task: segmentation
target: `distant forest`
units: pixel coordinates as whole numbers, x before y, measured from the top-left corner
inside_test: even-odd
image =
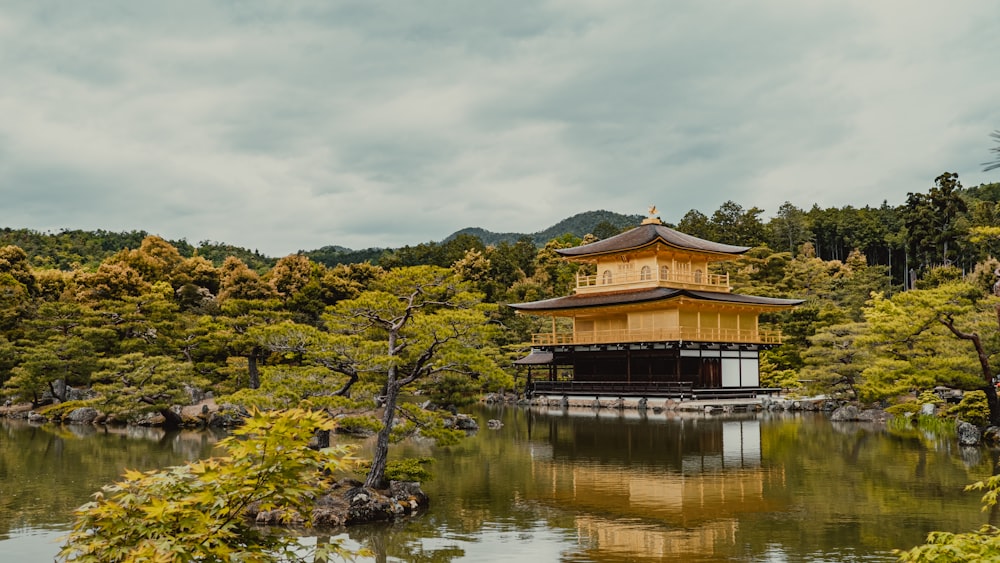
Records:
[[[675,225],[666,223],[687,234],[714,241],[796,254],[805,242],[811,243],[815,255],[822,260],[845,260],[855,248],[864,254],[869,264],[889,267],[893,283],[903,285],[908,271],[912,277],[935,266],[952,265],[967,272],[988,256],[997,256],[1000,244],[990,230],[1000,228],[1000,182],[964,188],[955,173],[942,173],[926,193],[912,192],[901,205],[822,207],[815,204],[807,209],[786,202],[768,219],[761,208],[728,201],[712,212],[691,209]],[[431,264],[448,267],[468,250],[521,242],[541,249],[548,242],[563,236],[605,238],[636,226],[644,217],[601,210],[579,213],[545,229],[532,233],[495,233],[475,226],[459,230],[439,242],[428,242],[396,248],[373,248],[356,250],[334,245],[296,253],[327,267],[366,262],[385,267]],[[94,270],[106,259],[126,249],[136,249],[149,233],[142,231],[127,232],[64,230],[54,233],[7,227],[0,230],[0,246],[14,245],[24,249],[33,268],[69,270]],[[278,259],[222,242],[202,241],[196,247],[185,240],[168,240],[184,258],[199,256],[220,267],[229,255],[238,258],[257,273],[264,273],[275,265]]]

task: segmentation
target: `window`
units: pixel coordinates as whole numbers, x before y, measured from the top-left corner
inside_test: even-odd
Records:
[[[609,270],[605,270],[602,275],[602,284],[606,285],[611,284],[613,280],[613,276],[611,271]]]
[[[651,270],[649,266],[642,266],[640,273],[640,280],[651,280]]]
[[[668,280],[670,277],[670,267],[666,265],[664,265],[660,267],[660,280]]]
[[[703,274],[701,269],[696,269],[694,272],[694,282],[697,283],[701,283],[702,281]]]

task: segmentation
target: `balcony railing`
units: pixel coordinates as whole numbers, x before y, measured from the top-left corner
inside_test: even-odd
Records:
[[[578,293],[598,292],[612,288],[621,289],[644,287],[667,286],[671,285],[700,288],[717,291],[721,289],[729,291],[729,274],[710,274],[698,272],[666,272],[650,270],[646,272],[633,272],[623,273],[609,272],[604,274],[590,275],[578,275],[576,287]]]
[[[570,332],[541,333],[533,334],[532,345],[575,345],[654,342],[686,341],[765,344],[776,345],[781,344],[782,338],[780,330],[760,329],[700,328],[681,327],[677,328],[653,329],[624,329],[591,331],[574,333]]]

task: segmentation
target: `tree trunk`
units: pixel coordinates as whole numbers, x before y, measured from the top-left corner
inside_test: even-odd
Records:
[[[359,378],[358,379],[358,374],[354,373],[349,376],[347,380],[340,390],[334,392],[334,395],[339,396],[350,398],[350,391],[353,384],[357,382]]]
[[[386,389],[384,404],[383,427],[378,433],[373,455],[371,468],[367,476],[364,486],[374,489],[386,489],[385,474],[389,444],[389,439],[392,427],[399,390],[391,374]]]
[[[995,426],[1000,426],[1000,400],[998,397],[996,386],[991,383],[984,388],[987,398],[989,407],[990,419],[990,425]]]
[[[247,357],[248,361],[248,367],[249,385],[250,389],[258,389],[260,385],[260,380],[257,362],[257,358],[260,353],[260,349],[258,347],[254,347],[251,352]]]
[[[989,414],[990,424],[1000,426],[1000,402],[998,398],[996,387],[993,380],[993,376],[989,361],[989,357],[984,348],[978,333],[967,333],[960,331],[954,324],[954,320],[947,316],[938,320],[949,329],[958,339],[969,340],[974,345],[981,367],[981,371],[984,382],[983,390],[987,397],[989,408]]]

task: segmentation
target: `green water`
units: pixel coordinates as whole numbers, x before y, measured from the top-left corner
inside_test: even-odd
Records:
[[[352,528],[338,537],[352,545],[366,545],[376,553],[375,561],[563,561],[567,562],[700,561],[796,562],[892,561],[891,549],[919,544],[930,529],[971,530],[992,518],[979,510],[978,495],[961,492],[964,484],[990,476],[997,454],[985,449],[961,450],[953,440],[939,440],[916,433],[900,434],[858,424],[833,424],[821,416],[736,415],[728,418],[611,411],[508,408],[475,412],[483,429],[454,448],[436,449],[419,439],[401,445],[397,453],[435,457],[435,479],[424,485],[433,500],[429,512],[400,524]],[[102,484],[113,480],[125,467],[141,469],[175,464],[209,454],[216,437],[205,433],[168,434],[155,430],[114,433],[92,428],[35,426],[4,420],[0,424],[0,561],[51,561],[74,508]],[[490,417],[504,422],[499,431],[485,428]]]

